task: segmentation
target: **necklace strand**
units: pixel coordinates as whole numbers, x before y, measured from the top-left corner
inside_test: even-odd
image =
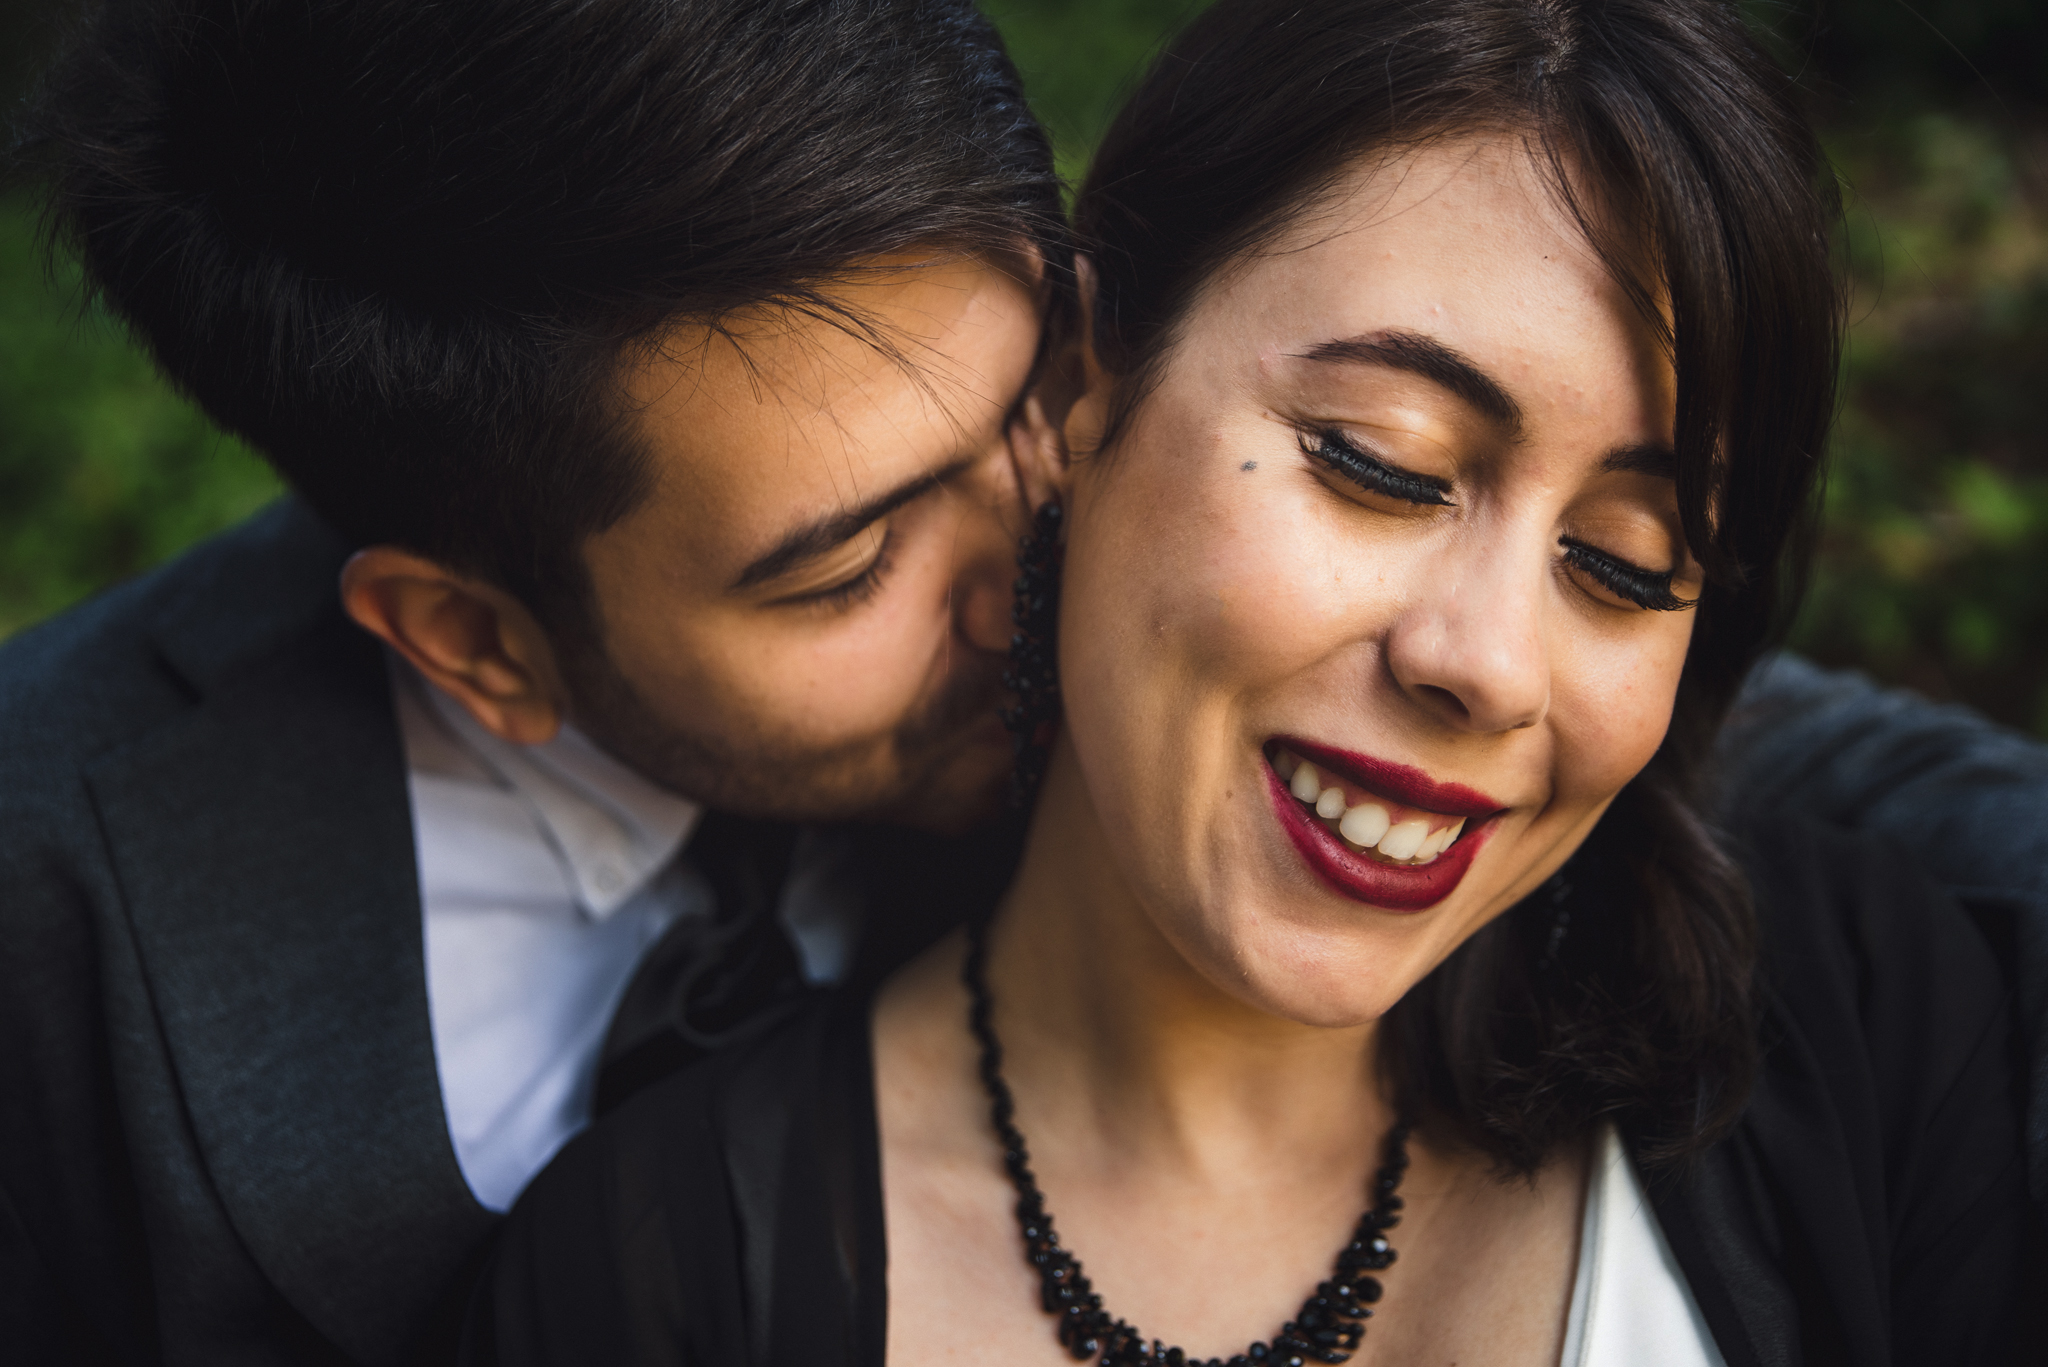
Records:
[[[1031,1167],[1024,1137],[1015,1124],[1013,1097],[1001,1073],[1002,1050],[991,1023],[991,1003],[985,980],[985,922],[971,924],[962,978],[971,998],[969,1025],[980,1049],[979,1070],[1003,1152],[1004,1164],[1018,1197],[1015,1210],[1028,1259],[1040,1277],[1042,1308],[1058,1318],[1058,1340],[1076,1361],[1096,1360],[1100,1367],[1304,1367],[1309,1363],[1343,1363],[1357,1350],[1383,1286],[1371,1273],[1384,1271],[1397,1257],[1384,1233],[1397,1225],[1404,1204],[1397,1192],[1408,1164],[1406,1145],[1413,1124],[1402,1118],[1389,1132],[1373,1188],[1374,1205],[1361,1216],[1351,1240],[1337,1255],[1333,1277],[1319,1284],[1293,1320],[1286,1322],[1270,1343],[1256,1342],[1232,1358],[1189,1359],[1182,1349],[1146,1339],[1136,1328],[1108,1313],[1073,1253],[1061,1247]]]

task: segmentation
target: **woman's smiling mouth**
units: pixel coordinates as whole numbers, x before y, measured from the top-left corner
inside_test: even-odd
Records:
[[[1376,855],[1382,861],[1399,865],[1419,865],[1431,862],[1458,838],[1468,818],[1415,809],[1362,791],[1335,772],[1323,770],[1285,748],[1278,749],[1271,762],[1282,778],[1289,780],[1289,792],[1357,852]]]
[[[1459,785],[1439,784],[1418,770],[1292,738],[1278,738],[1266,748],[1269,783],[1283,830],[1320,878],[1346,897],[1391,910],[1417,911],[1441,901],[1457,886],[1502,807],[1485,795]]]

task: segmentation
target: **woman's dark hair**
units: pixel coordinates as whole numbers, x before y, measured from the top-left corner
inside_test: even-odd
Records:
[[[914,250],[995,251],[1036,243],[1060,279],[1068,262],[1063,210],[1049,146],[994,29],[964,0],[123,0],[103,5],[48,75],[18,149],[47,174],[51,226],[82,258],[89,283],[212,417],[264,453],[317,510],[357,543],[391,542],[496,580],[533,601],[582,594],[580,542],[632,509],[644,492],[643,459],[624,422],[623,364],[679,319],[710,321],[766,303],[860,327],[819,290],[862,258]]]
[[[1624,1125],[1645,1162],[1676,1160],[1723,1131],[1742,1109],[1754,1064],[1754,920],[1744,881],[1699,814],[1699,777],[1717,727],[1743,676],[1797,602],[1811,531],[1820,455],[1832,415],[1842,313],[1830,242],[1839,210],[1827,168],[1789,82],[1718,0],[1220,0],[1168,47],[1110,129],[1078,202],[1078,241],[1098,271],[1092,342],[1118,385],[1105,450],[1146,398],[1191,303],[1218,271],[1275,238],[1369,154],[1399,152],[1445,136],[1490,131],[1522,137],[1617,280],[1664,342],[1675,365],[1677,483],[1685,535],[1707,574],[1668,737],[1567,869],[1573,895],[1533,897],[1474,936],[1389,1013],[1384,1058],[1398,1088],[1511,1170],[1526,1172],[1605,1116]]]

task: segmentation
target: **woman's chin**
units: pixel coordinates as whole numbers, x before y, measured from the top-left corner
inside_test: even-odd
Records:
[[[1393,926],[1309,924],[1294,909],[1270,908],[1202,937],[1201,945],[1183,947],[1193,967],[1223,993],[1261,1014],[1317,1029],[1354,1029],[1371,1024],[1393,1007],[1438,961],[1434,936],[1422,935],[1415,919],[1403,918]]]

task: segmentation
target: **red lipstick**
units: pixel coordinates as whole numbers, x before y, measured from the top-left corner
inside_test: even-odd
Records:
[[[1277,742],[1286,749],[1403,805],[1466,818],[1471,822],[1459,839],[1429,864],[1396,866],[1354,851],[1295,800],[1271,763],[1265,765],[1269,794],[1282,829],[1312,871],[1338,894],[1386,910],[1406,913],[1424,910],[1446,899],[1460,883],[1494,826],[1488,819],[1503,808],[1472,788],[1435,782],[1420,770],[1290,739]]]
[[[1492,815],[1505,805],[1465,785],[1436,782],[1423,770],[1292,737],[1274,737],[1274,744],[1314,763],[1320,771],[1333,772],[1366,789],[1404,805],[1444,815],[1476,819]]]

